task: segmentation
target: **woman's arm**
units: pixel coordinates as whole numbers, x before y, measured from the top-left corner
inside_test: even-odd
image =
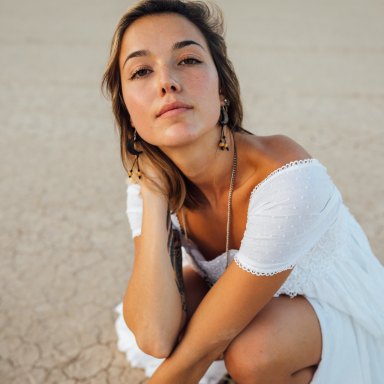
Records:
[[[213,360],[221,354],[270,300],[287,278],[299,259],[308,253],[337,219],[341,205],[341,198],[323,167],[316,162],[310,162],[290,167],[278,173],[254,193],[250,199],[246,229],[235,259],[215,285],[206,295],[190,321],[184,337],[175,351],[156,371],[150,383],[197,383]]]
[[[166,223],[168,206],[166,198],[160,193],[148,187],[144,183],[140,186],[143,200],[143,210],[141,235],[135,238],[135,254],[132,272],[123,302],[123,312],[126,323],[135,335],[138,345],[144,352],[159,358],[167,357],[173,349],[186,318],[185,314],[182,309],[182,304],[170,258],[167,245],[168,237],[168,232]]]
[[[291,269],[271,276],[257,276],[244,271],[233,262],[211,290],[207,294],[191,319],[182,340],[173,353],[157,370],[149,382],[154,384],[179,383],[187,384],[197,383],[213,361],[217,359],[226,349],[231,342],[252,320],[257,314],[270,300],[289,275]]]

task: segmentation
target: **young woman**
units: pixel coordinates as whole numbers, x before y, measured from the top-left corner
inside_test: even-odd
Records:
[[[237,78],[227,56],[219,11],[200,2],[171,0],[147,0],[139,3],[121,18],[113,38],[110,60],[102,81],[110,96],[121,139],[121,155],[131,181],[128,187],[128,214],[134,238],[134,263],[123,304],[124,318],[140,349],[148,355],[164,359],[151,378],[149,383],[198,383],[214,361],[223,359],[226,368],[236,383],[344,383],[375,384],[383,381],[384,347],[384,270],[372,253],[364,233],[344,205],[341,196],[322,165],[295,142],[281,135],[266,137],[253,135],[242,128],[242,109]],[[181,246],[189,265],[181,270]],[[127,347],[134,357],[136,346]]]

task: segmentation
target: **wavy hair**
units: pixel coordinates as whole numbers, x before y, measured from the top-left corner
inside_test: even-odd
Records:
[[[112,40],[109,60],[102,79],[102,88],[105,94],[111,99],[113,112],[120,137],[120,147],[122,163],[127,172],[133,159],[127,148],[127,143],[132,139],[134,131],[130,121],[130,116],[123,99],[119,63],[122,41],[125,32],[136,20],[149,15],[169,13],[173,13],[183,16],[196,26],[204,36],[218,73],[220,91],[229,102],[228,114],[229,118],[227,126],[234,132],[248,132],[242,128],[243,109],[240,97],[240,90],[239,83],[232,64],[227,55],[227,49],[224,37],[224,28],[221,10],[214,4],[201,1],[169,0],[142,0],[126,12],[118,22]],[[171,212],[177,212],[183,205],[189,209],[196,209],[206,204],[207,200],[201,190],[184,175],[172,161],[160,148],[141,139],[137,142],[153,165],[164,176],[165,188],[162,192],[167,196]]]

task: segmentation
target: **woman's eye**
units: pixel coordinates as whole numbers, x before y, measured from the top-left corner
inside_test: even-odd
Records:
[[[150,73],[151,71],[150,69],[146,68],[142,68],[135,71],[130,78],[131,80],[140,78],[144,77]]]
[[[200,64],[201,62],[201,61],[195,58],[191,57],[190,58],[186,58],[182,60],[179,64],[183,65]]]

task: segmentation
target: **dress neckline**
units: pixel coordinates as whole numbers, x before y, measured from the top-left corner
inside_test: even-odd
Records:
[[[307,159],[291,161],[292,162],[287,163],[273,171],[265,177],[262,181],[255,185],[250,194],[249,204],[259,190],[278,175],[282,174],[289,170],[300,168],[303,166],[312,165],[321,165],[320,161],[315,158],[307,158]],[[200,260],[197,261],[204,264],[212,263],[213,262],[217,263],[219,259],[220,259],[227,254],[223,253],[210,260],[206,260],[200,251],[195,243],[190,239],[187,240],[198,255]],[[172,217],[176,225],[178,230],[181,231],[181,226],[178,218],[176,214],[172,214]],[[239,250],[233,249],[229,249],[230,253],[236,252]]]
[[[254,194],[272,179],[277,175],[282,174],[280,173],[285,173],[285,171],[299,168],[302,166],[315,164],[316,165],[321,165],[321,164],[317,159],[313,158],[307,158],[307,159],[291,161],[273,171],[269,174],[260,182],[254,187],[250,194],[250,199],[252,198]]]

